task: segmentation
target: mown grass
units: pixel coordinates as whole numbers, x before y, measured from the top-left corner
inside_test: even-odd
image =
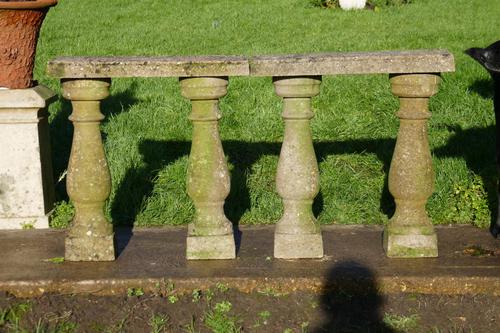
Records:
[[[41,33],[35,75],[39,81],[59,92],[59,83],[45,75],[46,61],[60,55],[180,55],[235,54],[240,55],[405,49],[448,49],[456,58],[456,73],[444,74],[440,91],[432,100],[429,132],[436,178],[436,189],[427,206],[434,223],[472,223],[482,226],[489,224],[490,211],[494,209],[496,176],[491,86],[487,72],[462,53],[467,47],[488,45],[500,37],[497,27],[500,2],[475,0],[416,0],[410,5],[387,7],[374,11],[355,11],[327,10],[311,6],[309,0],[247,0],[243,1],[129,0],[62,0],[49,12]],[[158,225],[188,223],[194,214],[192,204],[185,191],[185,180],[190,142],[189,103],[181,97],[177,79],[114,79],[111,97],[102,104],[107,117],[102,126],[113,185],[106,211],[115,224]],[[321,223],[350,224],[354,223],[381,224],[387,221],[395,208],[387,187],[387,175],[398,126],[396,115],[398,100],[391,95],[387,75],[324,77],[321,93],[313,102],[315,117],[311,123],[321,175],[321,191],[316,200],[314,209]],[[280,198],[275,192],[275,173],[283,132],[280,100],[274,93],[270,78],[237,78],[231,78],[228,95],[221,102],[222,116],[220,131],[232,178],[231,193],[224,206],[229,218],[242,224],[276,223],[282,211]],[[67,117],[70,111],[69,103],[61,99],[50,107],[54,167],[60,204],[52,226],[65,226],[71,215],[64,186],[64,174],[68,159],[72,129]]]

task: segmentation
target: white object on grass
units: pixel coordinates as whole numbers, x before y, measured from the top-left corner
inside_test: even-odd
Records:
[[[366,4],[366,0],[339,0],[339,4],[341,8],[345,10],[356,9],[362,9],[364,8]]]

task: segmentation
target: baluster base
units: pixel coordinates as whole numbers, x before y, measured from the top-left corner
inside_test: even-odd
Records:
[[[114,261],[115,259],[113,235],[103,236],[97,236],[87,235],[84,237],[75,237],[67,236],[65,240],[65,260],[70,261]]]
[[[413,258],[438,257],[438,253],[437,236],[432,226],[416,226],[394,227],[385,227],[383,238],[383,245],[387,256],[393,258]]]
[[[186,255],[188,260],[222,259],[232,259],[236,258],[235,240],[233,234],[226,235],[206,236],[187,236],[187,244]]]
[[[315,234],[281,234],[275,233],[274,242],[274,258],[287,259],[314,258],[322,258],[324,254],[323,249],[323,242],[321,233]]]

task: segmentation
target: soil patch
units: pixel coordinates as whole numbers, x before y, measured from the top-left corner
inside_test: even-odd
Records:
[[[24,328],[27,332],[38,330],[44,332],[293,332],[497,332],[500,326],[500,298],[486,295],[452,295],[396,294],[380,295],[376,293],[360,293],[349,290],[333,290],[322,294],[299,292],[284,294],[271,290],[249,293],[232,290],[221,284],[215,288],[182,295],[176,294],[174,286],[166,295],[144,294],[141,289],[130,289],[127,295],[101,297],[89,295],[65,295],[47,294],[37,298],[22,299],[7,295],[0,296],[0,332],[16,332]]]

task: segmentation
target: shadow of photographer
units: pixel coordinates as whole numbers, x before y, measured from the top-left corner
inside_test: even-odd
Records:
[[[320,306],[323,313],[324,321],[312,329],[312,333],[336,332],[341,333],[370,332],[391,333],[395,331],[383,322],[383,317],[382,308],[384,301],[383,296],[379,293],[377,281],[375,273],[369,268],[355,261],[344,261],[336,264],[330,269],[326,275],[322,293],[320,297]]]

